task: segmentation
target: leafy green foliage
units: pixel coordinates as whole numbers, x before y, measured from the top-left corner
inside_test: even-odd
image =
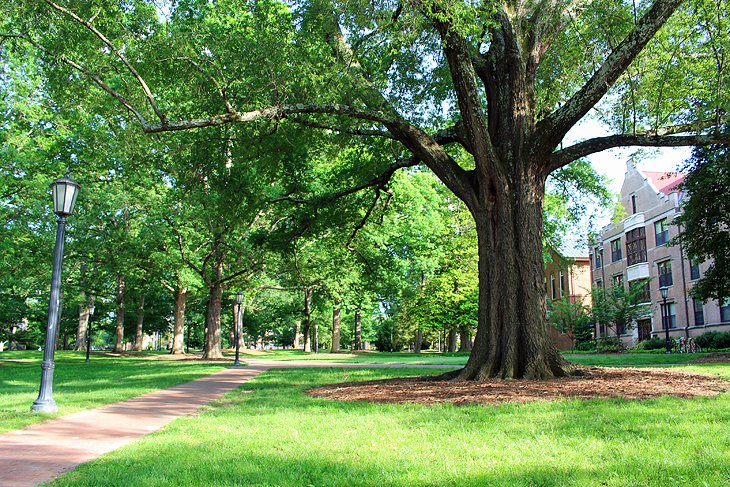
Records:
[[[730,197],[730,150],[726,147],[695,148],[693,155],[686,168],[690,171],[681,189],[687,193],[682,206],[683,212],[675,221],[680,227],[681,231],[676,240],[683,245],[685,251],[689,257],[699,262],[710,261],[710,265],[692,289],[692,294],[701,300],[717,299],[721,300],[730,296]]]

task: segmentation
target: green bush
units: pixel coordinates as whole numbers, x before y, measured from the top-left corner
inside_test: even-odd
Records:
[[[695,339],[696,343],[704,350],[716,350],[730,348],[730,332],[722,332],[713,331],[709,332],[706,332],[699,336]]]
[[[642,350],[657,350],[666,348],[666,343],[665,339],[658,337],[652,337],[637,344],[636,348]]]
[[[596,352],[601,353],[616,353],[622,351],[623,345],[618,337],[602,337],[597,341],[596,348]]]

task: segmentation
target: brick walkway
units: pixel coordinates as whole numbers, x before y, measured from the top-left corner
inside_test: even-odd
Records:
[[[180,416],[188,415],[268,369],[264,363],[253,366],[228,369],[200,379],[117,403],[35,424],[29,427],[0,435],[0,487],[34,486],[52,479],[106,453],[132,442],[142,436],[156,431]]]

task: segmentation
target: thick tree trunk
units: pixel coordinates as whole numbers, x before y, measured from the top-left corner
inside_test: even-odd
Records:
[[[304,310],[305,318],[303,326],[302,335],[304,342],[304,352],[311,352],[311,341],[310,337],[311,327],[311,306],[312,294],[313,292],[311,288],[304,288]]]
[[[318,353],[319,349],[319,338],[318,334],[319,328],[319,323],[315,322],[314,330],[313,335],[313,343],[312,341],[313,347],[313,351]]]
[[[209,288],[209,296],[206,316],[207,324],[205,339],[205,350],[203,356],[204,359],[219,359],[223,358],[221,343],[221,314],[223,287],[219,280],[216,280],[213,285]]]
[[[230,347],[235,348],[236,344],[236,331],[238,326],[238,320],[239,304],[234,301],[232,304],[232,325],[230,329],[229,338]]]
[[[522,176],[511,187],[497,176],[479,183],[485,194],[479,198],[486,203],[484,208],[472,210],[476,222],[479,258],[479,303],[478,328],[472,353],[465,367],[458,375],[459,379],[516,378],[529,378],[540,379],[566,375],[569,366],[548,339],[545,324],[546,304],[542,255],[542,238],[544,183],[539,177]]]
[[[472,344],[470,338],[470,333],[469,328],[465,327],[460,329],[459,333],[460,335],[460,339],[459,352],[470,352],[472,348]]]
[[[341,316],[341,312],[339,307],[333,308],[332,341],[331,353],[335,353],[340,352],[340,338]]]
[[[117,278],[116,307],[116,319],[114,352],[124,352],[124,328],[125,306],[125,276],[120,274]]]
[[[144,310],[144,296],[141,296],[139,300],[137,312],[137,321],[136,325],[134,345],[133,350],[136,351],[142,351],[143,339]]]
[[[354,343],[354,349],[359,351],[363,349],[362,338],[362,334],[361,313],[359,309],[355,311],[355,320]]]
[[[448,332],[447,345],[447,351],[450,352],[455,352],[457,348],[457,331],[456,327],[451,327]]]
[[[414,348],[414,352],[419,354],[422,350],[423,335],[423,331],[419,328],[416,333]]]
[[[296,319],[295,326],[294,342],[293,345],[294,349],[300,349],[301,343],[301,321]]]
[[[80,293],[79,315],[75,345],[75,351],[86,350],[86,336],[90,313],[90,307],[88,303],[88,299],[83,289]]]
[[[174,291],[174,316],[173,337],[171,350],[170,354],[183,354],[184,352],[183,346],[185,321],[185,312],[188,290],[179,282]]]

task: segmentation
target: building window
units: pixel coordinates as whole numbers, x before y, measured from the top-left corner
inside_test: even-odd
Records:
[[[563,297],[566,293],[566,287],[565,274],[561,271],[559,275],[560,283],[560,296]]]
[[[676,322],[675,303],[667,303],[666,305],[662,304],[660,307],[660,311],[663,317],[662,319],[666,319],[669,325],[669,328],[672,329],[676,328]],[[662,322],[662,329],[664,329],[664,322]]]
[[[603,281],[601,279],[597,279],[596,282],[595,287],[598,288],[603,288]]]
[[[668,241],[669,229],[669,225],[666,218],[665,218],[654,223],[655,230],[656,246],[665,245]]]
[[[617,335],[622,335],[626,334],[626,326],[624,322],[619,320],[616,324],[616,331]]]
[[[623,287],[623,274],[618,274],[613,276],[613,285],[617,287]]]
[[[631,200],[632,214],[636,214],[637,210],[636,203],[636,196],[632,194],[631,196]]]
[[[627,263],[628,265],[632,265],[643,262],[647,262],[646,241],[645,230],[643,226],[632,230],[626,233]]]
[[[598,269],[602,267],[602,257],[603,251],[599,247],[595,247],[595,268]]]
[[[721,300],[720,314],[721,320],[723,322],[730,322],[730,299],[725,298],[727,299]]]
[[[696,280],[700,278],[700,272],[699,263],[696,259],[691,259],[690,262],[690,268],[691,280]]]
[[[699,326],[704,325],[703,300],[693,299],[694,313],[694,325]]]
[[[555,280],[555,276],[551,274],[551,296],[554,301],[556,298],[556,291]]]
[[[619,238],[614,240],[610,244],[611,248],[611,252],[612,262],[616,262],[622,260],[622,252],[621,239]]]
[[[671,260],[667,260],[659,263],[658,264],[659,286],[662,287],[668,287],[673,285]]]
[[[605,336],[606,334],[606,328],[605,324],[599,324],[599,336]]]

